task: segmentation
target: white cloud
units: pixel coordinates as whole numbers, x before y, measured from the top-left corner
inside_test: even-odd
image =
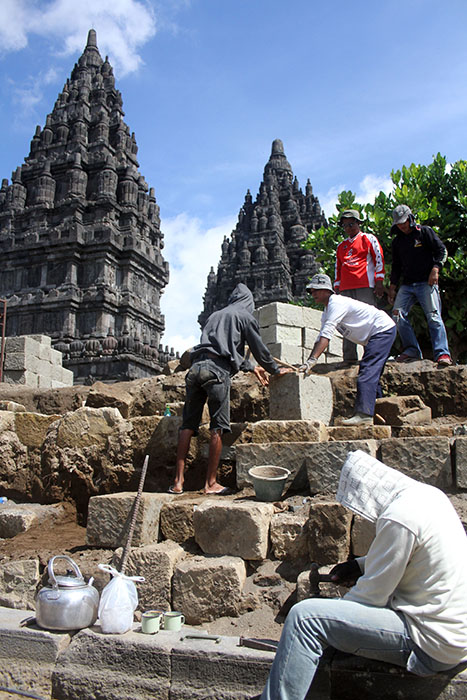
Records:
[[[207,281],[207,276],[212,266],[216,271],[221,254],[221,246],[224,236],[229,236],[235,225],[237,219],[229,218],[221,221],[215,226],[205,230],[200,219],[191,217],[186,212],[172,218],[163,220],[161,227],[165,235],[165,247],[163,253],[170,266],[170,281],[161,300],[161,309],[165,316],[166,330],[161,342],[181,352],[199,342],[200,328],[197,319],[203,308],[203,298]]]
[[[142,62],[138,50],[156,34],[156,17],[151,5],[144,0],[79,0],[78,6],[75,0],[52,0],[47,3],[37,3],[32,0],[3,0],[0,4],[0,50],[4,52],[23,49],[28,44],[28,35],[33,34],[49,38],[56,48],[58,38],[61,43],[59,51],[63,56],[83,51],[88,30],[93,27],[97,32],[99,49],[103,55],[108,54],[112,64],[120,76],[136,71]]]
[[[374,174],[367,174],[359,183],[355,193],[357,202],[364,204],[371,202],[372,203],[381,190],[387,195],[392,191],[393,187],[392,180],[388,177],[379,176]],[[336,207],[339,193],[350,188],[345,184],[343,185],[333,186],[323,195],[318,193],[318,197],[321,206],[327,218],[337,213]]]

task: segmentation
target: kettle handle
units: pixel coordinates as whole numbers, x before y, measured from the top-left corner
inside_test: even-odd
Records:
[[[48,572],[49,578],[54,588],[58,588],[58,584],[56,580],[53,568],[54,561],[57,559],[65,559],[72,567],[76,576],[82,578],[81,572],[77,564],[69,556],[65,555],[55,555],[49,560],[48,565]]]

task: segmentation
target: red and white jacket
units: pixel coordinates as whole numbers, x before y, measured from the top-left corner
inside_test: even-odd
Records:
[[[359,231],[353,238],[348,238],[341,242],[337,248],[336,254],[335,277],[334,287],[337,292],[351,289],[364,288],[374,288],[376,279],[384,280],[385,273],[384,266],[384,256],[382,248],[377,238],[372,234]]]

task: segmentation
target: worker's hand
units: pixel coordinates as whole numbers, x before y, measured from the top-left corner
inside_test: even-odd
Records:
[[[280,371],[274,376],[278,376],[289,373],[294,373],[295,371],[294,369],[290,367],[291,368],[286,367],[282,367],[278,370]]]
[[[435,267],[433,267],[430,273],[428,280],[428,284],[431,286],[438,285],[439,279],[439,268]]]
[[[387,297],[389,304],[393,305],[395,300],[396,294],[396,285],[392,284],[391,283],[388,290]]]
[[[305,376],[309,376],[313,370],[315,366],[318,361],[317,358],[310,357],[304,364],[299,367],[299,371],[304,373]]]
[[[333,582],[340,585],[349,586],[353,586],[358,578],[363,574],[356,560],[350,560],[345,562],[335,565],[329,574]]]
[[[253,371],[253,372],[257,378],[261,385],[266,386],[269,384],[269,376],[265,369],[259,365],[256,365]]]
[[[384,294],[384,287],[383,280],[379,279],[375,281],[375,287],[374,292],[377,298],[382,298]]]

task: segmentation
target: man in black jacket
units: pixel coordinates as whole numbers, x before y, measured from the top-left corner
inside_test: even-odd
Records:
[[[393,315],[402,344],[402,352],[396,359],[400,362],[408,362],[422,358],[422,352],[408,317],[411,308],[418,301],[426,317],[433,349],[433,357],[439,367],[448,366],[452,364],[445,327],[441,314],[441,300],[438,286],[439,272],[447,257],[446,247],[431,227],[418,225],[408,205],[398,205],[393,212],[393,225],[390,232],[395,235],[392,242],[392,266],[388,296],[389,302],[394,304]],[[396,297],[396,287],[402,276],[402,282]]]
[[[230,432],[230,378],[240,370],[254,372],[261,384],[268,385],[268,374],[277,375],[287,373],[290,369],[279,368],[268,349],[261,339],[258,323],[252,314],[254,310],[254,300],[251,292],[245,284],[239,283],[230,296],[226,307],[210,314],[203,329],[200,342],[191,352],[192,365],[186,376],[186,397],[177,450],[176,473],[174,484],[168,489],[171,494],[183,493],[184,473],[186,460],[192,436],[197,435],[204,406],[207,399],[210,418],[210,428],[211,432],[205,488],[205,494],[224,495],[230,491],[217,482],[217,472],[222,446],[222,432]],[[259,365],[255,366],[244,356],[246,343]]]

